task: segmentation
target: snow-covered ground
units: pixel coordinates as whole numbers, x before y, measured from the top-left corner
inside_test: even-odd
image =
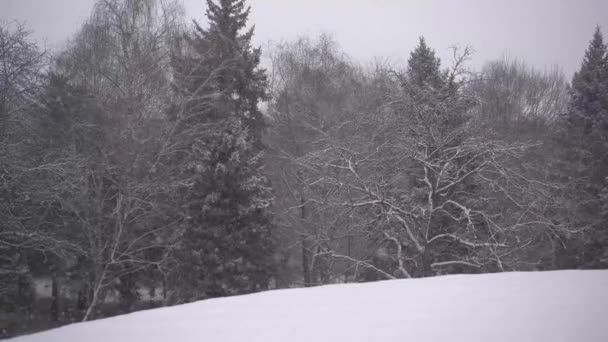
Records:
[[[140,312],[122,316],[69,326],[37,334],[15,338],[13,342],[215,342],[361,342],[365,341],[384,342],[426,341],[469,342],[473,341],[512,342],[557,342],[561,341],[608,342],[608,271],[558,271],[550,272],[447,276],[423,279],[387,281],[363,284],[335,285],[314,288],[271,291],[257,294],[210,300],[184,305]]]

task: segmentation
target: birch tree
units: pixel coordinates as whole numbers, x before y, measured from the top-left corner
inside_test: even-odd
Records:
[[[171,185],[152,167],[159,154],[166,128],[164,111],[168,104],[170,67],[169,46],[180,28],[178,8],[168,2],[140,0],[104,0],[97,3],[94,12],[73,43],[57,60],[54,72],[67,81],[62,93],[65,101],[74,92],[81,92],[76,102],[81,107],[74,110],[58,110],[68,124],[68,134],[72,134],[72,139],[61,149],[57,160],[63,167],[49,169],[49,175],[55,178],[55,191],[57,203],[72,216],[73,235],[82,250],[81,271],[87,285],[86,306],[83,321],[91,318],[97,305],[103,302],[107,291],[116,289],[127,303],[132,303],[137,295],[132,276],[153,269],[161,270],[177,233],[175,215],[162,199],[171,191]]]

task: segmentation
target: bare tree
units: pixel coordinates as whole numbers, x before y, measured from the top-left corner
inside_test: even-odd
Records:
[[[347,210],[341,207],[329,207],[319,198],[329,194],[330,189],[310,186],[308,171],[292,161],[302,157],[326,144],[339,130],[340,125],[350,119],[349,112],[361,110],[357,97],[361,95],[365,76],[362,70],[351,63],[329,36],[321,36],[316,40],[301,38],[295,42],[279,44],[271,49],[272,66],[270,74],[273,99],[269,106],[272,127],[268,137],[271,150],[268,161],[273,166],[271,170],[276,197],[275,206],[279,220],[278,236],[282,239],[283,254],[287,277],[293,277],[293,273],[300,273],[296,280],[308,286],[347,279],[352,270],[346,261],[330,257],[329,251],[342,250],[355,249],[359,238],[353,229],[354,223]],[[288,284],[294,280],[283,280]]]
[[[344,207],[352,210],[365,234],[375,239],[388,266],[384,268],[371,264],[383,277],[408,277],[457,272],[497,271],[532,268],[539,257],[529,252],[546,242],[546,236],[568,228],[554,223],[549,215],[561,206],[556,201],[562,188],[543,177],[539,166],[523,160],[524,153],[535,146],[535,142],[508,143],[500,140],[484,129],[474,110],[477,102],[456,88],[457,83],[448,84],[445,89],[419,89],[411,92],[409,83],[385,95],[384,104],[373,111],[355,115],[341,126],[322,148],[312,151],[292,160],[309,172],[308,184],[329,189],[324,192],[327,196],[313,199],[329,207]],[[359,260],[330,251],[329,255],[350,260],[359,265],[369,265],[371,260]]]
[[[513,125],[522,120],[530,122],[536,120],[553,121],[565,112],[568,102],[567,83],[563,74],[557,67],[542,71],[527,66],[524,62],[507,60],[498,60],[486,64],[478,75],[470,80],[468,90],[476,95],[480,101],[479,111],[481,116],[496,123]]]
[[[53,193],[61,208],[71,216],[74,242],[80,246],[89,294],[83,320],[89,319],[108,290],[118,290],[128,304],[136,298],[136,285],[129,276],[150,269],[163,270],[164,263],[175,237],[175,216],[163,199],[170,186],[162,175],[153,167],[162,147],[167,127],[165,113],[169,101],[170,87],[170,46],[180,27],[178,7],[159,1],[137,0],[105,0],[97,3],[93,14],[69,49],[58,58],[55,72],[68,79],[68,93],[77,89],[85,89],[79,100],[90,115],[70,117],[72,131],[79,132],[82,139],[61,150],[55,166],[47,171],[55,179]]]
[[[51,234],[40,229],[39,224],[34,227],[30,224],[32,202],[29,185],[21,173],[21,169],[30,166],[35,159],[27,154],[32,136],[30,126],[32,122],[29,113],[42,84],[42,71],[46,63],[46,52],[38,47],[33,41],[28,30],[19,23],[0,24],[0,232],[0,271],[2,275],[0,283],[0,296],[7,307],[15,303],[5,303],[4,299],[10,302],[16,296],[21,296],[30,283],[26,279],[28,271],[27,254],[37,251],[59,251]]]

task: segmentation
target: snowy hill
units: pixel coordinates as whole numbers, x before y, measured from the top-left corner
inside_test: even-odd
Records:
[[[608,271],[558,271],[550,272],[449,276],[421,279],[387,281],[363,284],[337,285],[305,289],[281,290],[249,295],[203,301],[190,304],[135,313],[122,316],[74,325],[10,340],[16,342],[166,342],[257,342],[334,342],[345,341],[352,342],[375,341],[381,342],[428,341],[470,342],[474,341],[511,342],[608,341]]]

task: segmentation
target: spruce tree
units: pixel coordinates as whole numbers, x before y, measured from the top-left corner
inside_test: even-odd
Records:
[[[572,165],[568,170],[573,170],[572,179],[581,179],[583,183],[576,187],[575,194],[583,199],[577,201],[578,219],[586,226],[590,227],[582,244],[572,245],[566,253],[576,258],[575,264],[585,268],[607,267],[608,263],[608,204],[608,136],[608,52],[599,27],[597,27],[584,57],[580,70],[574,74],[570,91],[570,101],[568,110],[565,116],[566,122],[564,133],[564,155],[562,159]]]
[[[608,61],[607,48],[600,29],[598,25],[587,50],[580,70],[576,72],[572,80],[571,99],[568,115],[569,122],[576,127],[582,129],[585,135],[591,135],[592,140],[603,145],[608,143]]]
[[[246,29],[250,8],[245,6],[245,0],[222,0],[217,4],[211,0],[207,0],[207,15],[209,22],[208,28],[203,28],[195,21],[195,31],[186,37],[184,49],[190,52],[178,57],[179,62],[175,63],[177,73],[188,76],[181,79],[182,89],[191,94],[215,93],[219,96],[212,111],[207,110],[207,99],[200,101],[193,101],[189,103],[191,111],[205,111],[206,120],[216,120],[230,115],[240,120],[254,140],[257,149],[261,149],[261,138],[265,125],[263,116],[258,107],[259,102],[268,99],[266,71],[259,67],[261,53],[261,49],[252,47],[251,40],[255,28]]]
[[[174,116],[180,123],[179,132],[185,139],[185,152],[180,156],[183,167],[181,173],[187,180],[180,199],[184,201],[184,236],[179,254],[181,301],[251,292],[267,288],[273,272],[272,260],[274,245],[271,239],[270,188],[262,172],[262,158],[263,148],[261,140],[265,122],[257,104],[266,98],[267,81],[263,69],[259,69],[260,49],[251,48],[253,29],[245,30],[250,9],[242,0],[221,0],[217,4],[209,0],[207,14],[209,26],[205,29],[195,22],[195,31],[187,37],[174,59],[176,75],[176,89],[183,102]]]
[[[424,37],[419,37],[419,43],[408,59],[407,78],[410,84],[420,88],[430,88],[436,90],[440,90],[445,84],[445,77],[440,68],[440,59],[435,55],[435,51],[428,46]]]
[[[404,92],[410,100],[414,104],[420,108],[434,108],[439,110],[439,106],[444,106],[447,99],[455,99],[460,85],[448,75],[448,70],[442,71],[440,59],[436,55],[434,49],[428,46],[424,37],[420,37],[419,42],[415,49],[410,54],[407,67],[405,74],[401,79]],[[460,119],[453,117],[449,118],[443,114],[440,120],[445,124],[452,126],[458,123],[453,120],[460,122]]]

